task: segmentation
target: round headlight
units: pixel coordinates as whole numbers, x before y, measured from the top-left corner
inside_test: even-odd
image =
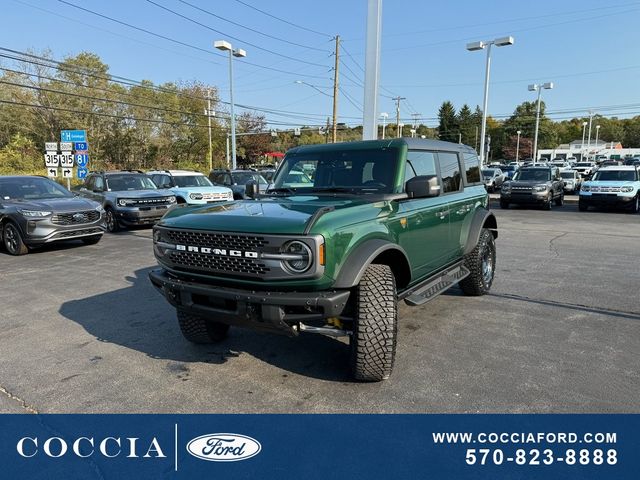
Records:
[[[581,190],[581,191],[585,192],[589,192],[591,189],[590,185],[582,185]]]
[[[284,245],[281,251],[287,255],[291,255],[292,257],[283,261],[285,267],[294,273],[302,273],[308,270],[311,266],[313,262],[313,257],[311,249],[304,243],[300,241],[291,241]]]
[[[190,193],[189,195],[190,199],[195,200],[202,200],[203,198],[203,194],[201,193]]]
[[[621,192],[625,193],[632,192],[634,189],[634,187],[630,186],[622,186],[620,190]]]
[[[119,199],[117,203],[118,203],[119,206],[125,206],[127,205],[127,201],[123,199]]]
[[[176,197],[174,196],[169,196],[167,199],[168,202],[171,203],[175,203],[176,201]]]

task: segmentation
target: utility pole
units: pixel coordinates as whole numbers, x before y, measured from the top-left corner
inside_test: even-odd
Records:
[[[327,117],[327,120],[325,132],[325,143],[328,143],[329,134],[330,124],[330,119],[331,118]]]
[[[411,115],[413,118],[413,129],[417,131],[417,122],[421,115],[420,113],[412,113]]]
[[[476,126],[475,129],[475,139],[474,146],[477,153],[478,153],[478,126]]]
[[[459,139],[458,143],[461,144],[462,144],[462,135],[460,131],[458,135]]]
[[[589,110],[589,117],[588,134],[587,155],[587,160],[589,159],[589,155],[591,146],[591,138],[592,126],[593,112]]]
[[[397,96],[399,97],[394,97],[393,99],[396,103],[396,137],[400,139],[400,126],[399,128],[400,120],[400,101],[407,99],[404,97]]]
[[[211,120],[211,91],[212,90],[208,89],[207,94],[208,106],[207,106],[208,128],[208,135],[209,149],[208,153],[209,165],[209,171],[213,170],[212,169],[212,143]]]
[[[335,56],[334,73],[333,96],[333,112],[332,135],[332,143],[336,143],[337,139],[337,105],[338,97],[339,75],[339,54],[340,36],[336,34],[335,41]]]

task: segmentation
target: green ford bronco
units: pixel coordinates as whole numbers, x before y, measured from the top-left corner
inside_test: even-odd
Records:
[[[191,342],[206,343],[223,340],[231,325],[295,336],[302,332],[349,337],[351,369],[356,380],[379,381],[390,377],[396,350],[398,300],[403,300],[410,305],[421,305],[457,283],[466,295],[483,295],[490,289],[495,271],[497,223],[489,208],[487,191],[481,181],[478,156],[471,147],[446,142],[416,139],[394,139],[296,147],[288,151],[267,192],[258,195],[255,183],[246,185],[248,199],[211,205],[174,208],[153,228],[154,252],[161,268],[150,273],[150,280],[176,309],[181,332]]]

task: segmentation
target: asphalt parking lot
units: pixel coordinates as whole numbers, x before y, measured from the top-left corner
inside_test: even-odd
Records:
[[[149,228],[105,236],[98,245],[87,247],[72,243],[20,257],[0,253],[0,412],[94,413],[174,412],[178,413],[321,412],[370,413],[389,412],[640,412],[640,215],[611,212],[578,213],[575,204],[548,211],[518,209],[496,210],[500,229],[497,272],[491,295],[479,298],[465,297],[456,289],[419,308],[401,305],[398,350],[394,375],[387,381],[375,384],[354,383],[348,377],[346,341],[311,335],[293,339],[233,329],[228,340],[215,346],[195,346],[183,340],[172,309],[150,285],[146,273],[155,266]]]

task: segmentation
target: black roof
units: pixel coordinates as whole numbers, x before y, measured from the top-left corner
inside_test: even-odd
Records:
[[[345,142],[329,144],[306,145],[295,147],[287,151],[288,154],[294,153],[328,151],[374,149],[406,146],[410,149],[418,149],[459,151],[471,153],[475,153],[474,149],[467,145],[430,139],[412,138],[396,138],[392,139],[358,141],[354,142]]]

